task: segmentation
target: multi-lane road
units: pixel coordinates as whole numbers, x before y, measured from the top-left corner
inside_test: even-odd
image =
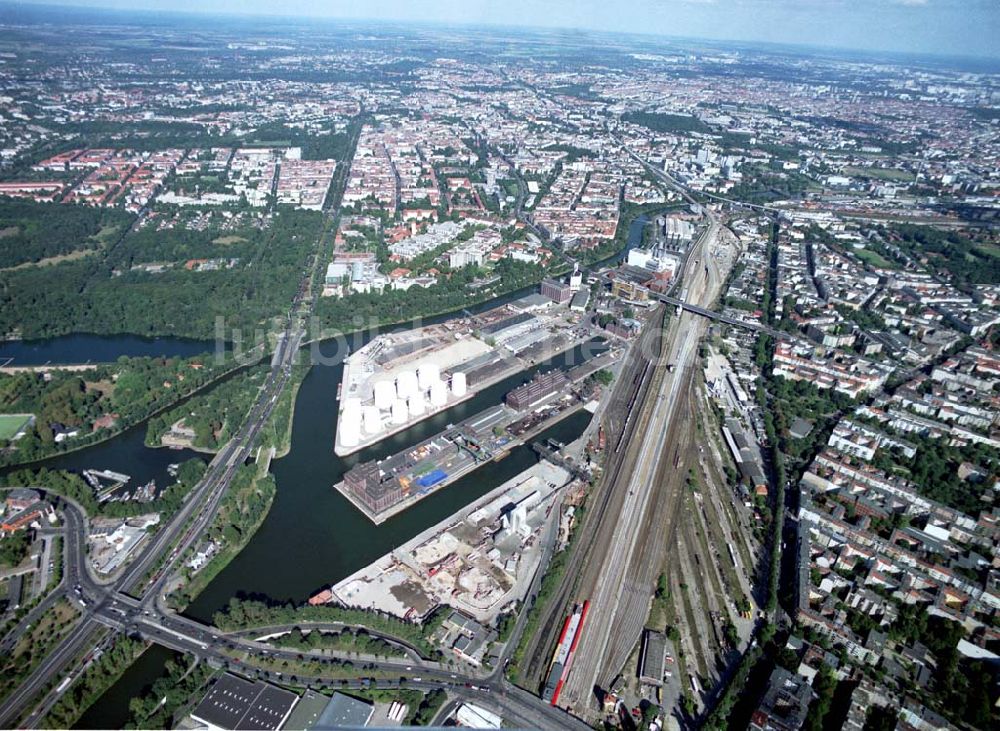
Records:
[[[243,651],[248,657],[295,658],[302,653],[276,650],[243,638],[226,635],[215,629],[172,613],[162,606],[163,591],[179,562],[212,521],[232,479],[239,467],[252,457],[255,442],[289,380],[294,359],[303,340],[311,303],[308,284],[315,272],[307,271],[286,317],[284,330],[278,337],[271,370],[237,435],[220,450],[181,508],[144,548],[123,574],[111,584],[101,583],[91,571],[85,556],[86,515],[78,505],[53,497],[65,519],[64,577],[60,585],[3,640],[5,649],[58,600],[70,599],[82,614],[66,637],[43,659],[26,680],[0,704],[0,727],[12,727],[22,719],[27,727],[36,726],[71,683],[59,682],[78,677],[85,669],[79,660],[107,633],[124,632],[254,675],[272,678],[271,674],[233,656],[234,651]],[[401,660],[370,660],[367,665],[382,672],[421,678],[408,686],[447,687],[460,697],[473,697],[524,727],[543,725],[547,728],[585,729],[578,720],[525,691],[509,684],[502,675],[502,662],[490,674],[459,673],[436,663],[409,658]],[[299,684],[334,682],[342,675],[333,673],[312,678],[298,676]],[[336,658],[329,652],[316,661],[331,662]],[[327,220],[333,221],[337,212],[332,210]],[[318,265],[318,256],[313,259],[312,268]]]
[[[62,683],[47,695],[42,692],[67,677],[74,678],[84,670],[78,660],[102,637],[123,631],[255,676],[272,677],[251,661],[265,652],[265,645],[225,633],[169,612],[162,604],[163,593],[179,562],[213,520],[234,474],[252,455],[255,442],[289,380],[294,359],[304,337],[304,323],[311,308],[308,285],[297,292],[275,350],[270,372],[239,433],[218,453],[177,514],[147,544],[125,572],[110,585],[97,581],[85,558],[86,516],[78,506],[63,500],[58,503],[65,522],[64,581],[1,642],[4,650],[56,601],[68,597],[82,612],[74,628],[42,661],[22,684],[0,704],[0,726],[11,726],[24,717],[28,726],[36,725],[70,684]],[[640,443],[627,451],[629,462],[608,488],[621,490],[605,518],[594,525],[594,541],[609,548],[596,580],[591,584],[591,612],[564,695],[582,704],[590,700],[593,688],[618,660],[612,639],[614,624],[629,610],[621,605],[622,587],[637,544],[637,529],[650,503],[653,479],[665,454],[663,435],[668,434],[693,362],[703,325],[692,322],[694,315],[686,313],[674,319],[667,333],[654,333],[665,354],[655,359],[655,377],[637,379],[634,406],[650,412],[641,430],[625,422],[622,427]],[[472,699],[496,710],[519,726],[555,728],[583,728],[582,722],[504,680],[502,661],[491,673],[457,672],[440,664],[410,657],[397,660],[373,660],[368,664],[382,673],[410,678],[409,687],[448,687],[456,697]],[[685,269],[686,307],[704,309],[713,301],[725,275],[719,258],[720,224],[710,212],[708,228],[691,249]],[[333,672],[313,678],[297,677],[300,684],[327,682],[341,677]],[[293,659],[302,653],[267,648],[268,657]],[[507,648],[514,646],[524,626],[522,617]],[[335,653],[311,657],[319,663],[335,661]],[[648,399],[655,399],[655,407],[646,406]],[[240,651],[251,660],[237,659]],[[537,576],[531,591],[537,591]]]
[[[344,674],[336,669],[337,661],[363,662],[370,670],[363,672],[378,673],[380,687],[390,687],[401,682],[408,687],[447,689],[458,698],[473,699],[525,727],[542,725],[546,728],[583,730],[586,726],[568,714],[507,683],[502,674],[502,663],[488,674],[457,670],[443,663],[418,658],[414,652],[396,659],[359,657],[346,652],[282,650],[240,635],[244,633],[228,633],[158,608],[153,604],[96,583],[91,575],[82,549],[86,534],[86,518],[80,506],[55,498],[66,523],[65,581],[50,600],[69,599],[83,615],[71,637],[48,655],[26,682],[7,698],[0,712],[0,726],[10,727],[31,708],[22,725],[29,727],[37,725],[62,693],[54,692],[39,701],[37,693],[55,678],[76,678],[83,670],[82,666],[60,673],[73,659],[88,653],[106,632],[124,632],[251,676],[282,682],[278,673],[259,667],[260,662],[311,660],[318,669],[329,665],[330,672],[296,676],[297,685],[338,683]],[[337,625],[316,624],[316,629],[338,629]],[[279,627],[256,631],[256,635],[286,628]]]
[[[100,585],[82,560],[85,518],[79,515],[80,526],[68,526],[66,545],[67,572],[62,587],[70,586],[83,605],[83,615],[77,624],[20,686],[0,704],[0,727],[8,727],[21,718],[31,703],[44,711],[61,692],[57,689],[44,698],[38,697],[52,680],[64,674],[67,665],[77,658],[96,634],[104,612],[115,602],[128,601],[130,591],[137,599],[141,613],[152,612],[151,607],[157,607],[164,587],[187,550],[198,540],[213,519],[235,473],[253,454],[256,440],[290,378],[312,304],[310,286],[319,263],[318,251],[303,273],[302,285],[297,290],[284,321],[284,328],[278,335],[269,373],[240,430],[214,457],[201,480],[191,491],[181,508],[142,550],[140,554],[112,586]],[[322,245],[339,211],[335,208],[327,211],[327,222],[317,246]],[[74,519],[72,505],[63,511],[68,523]],[[58,597],[49,597],[40,605],[43,611]],[[11,633],[3,642],[6,646],[20,634]],[[39,709],[28,720],[37,721]],[[24,631],[26,624],[14,629]]]

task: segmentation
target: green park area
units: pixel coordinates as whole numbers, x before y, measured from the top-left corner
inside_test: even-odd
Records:
[[[862,167],[848,167],[844,169],[844,174],[854,177],[865,177],[876,180],[892,181],[897,182],[906,182],[913,181],[914,177],[914,173],[896,168]]]
[[[32,414],[0,414],[0,442],[11,440],[31,421]]]
[[[883,268],[887,269],[896,268],[896,265],[872,249],[865,248],[863,249],[854,249],[853,254],[864,262],[876,268]]]

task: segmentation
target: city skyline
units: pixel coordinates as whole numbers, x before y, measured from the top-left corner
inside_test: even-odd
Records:
[[[1000,58],[948,53],[990,50],[994,11],[979,0],[962,16],[954,0],[676,0],[603,8],[592,0],[502,5],[383,0],[380,19],[306,18],[303,0],[267,8],[258,0],[118,4],[120,9],[0,1],[0,722],[1,728],[104,728],[292,731],[393,726],[681,731],[962,731],[1000,726]],[[980,26],[965,45],[958,18]],[[852,38],[881,50],[832,48]],[[367,13],[338,2],[323,12]]]
[[[995,40],[995,31],[1000,25],[1000,6],[988,0],[875,0],[869,3],[858,0],[664,0],[657,2],[630,0],[614,6],[592,0],[554,0],[544,5],[544,12],[529,0],[513,0],[500,6],[487,3],[462,3],[451,0],[425,0],[413,3],[387,0],[376,7],[362,7],[338,0],[317,4],[296,0],[283,3],[279,13],[269,4],[257,1],[214,0],[207,2],[149,0],[137,3],[114,0],[67,0],[55,3],[38,0],[22,0],[7,7],[62,6],[90,9],[259,17],[320,18],[335,20],[418,23],[440,23],[634,33],[670,38],[799,45],[857,51],[1000,59],[1000,47]]]

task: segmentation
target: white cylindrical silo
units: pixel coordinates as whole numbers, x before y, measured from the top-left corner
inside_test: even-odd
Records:
[[[394,400],[391,407],[391,417],[393,425],[401,425],[406,423],[408,417],[407,402],[400,398]]]
[[[361,419],[360,407],[358,410],[348,410],[342,415],[338,429],[338,435],[341,445],[345,447],[353,447],[358,445],[360,439]]]
[[[402,399],[406,399],[418,391],[418,378],[416,372],[409,370],[404,370],[397,375],[396,382],[396,388],[397,396]]]
[[[382,418],[378,408],[370,405],[363,408],[363,425],[365,433],[371,435],[379,433],[382,429]]]
[[[451,382],[452,392],[456,397],[462,397],[466,395],[467,391],[467,387],[466,374],[461,371],[457,371],[452,374]]]
[[[409,397],[408,402],[408,407],[409,413],[413,416],[420,416],[424,414],[426,409],[426,402],[422,393],[417,393]]]
[[[389,409],[396,397],[396,390],[395,385],[392,381],[386,380],[375,382],[373,389],[373,394],[375,407],[381,410]]]
[[[420,390],[427,390],[431,388],[432,384],[440,380],[440,370],[437,364],[430,362],[423,362],[418,367],[418,378]]]
[[[430,389],[430,402],[433,407],[440,407],[445,405],[447,401],[447,387],[442,381],[438,380],[431,384]]]

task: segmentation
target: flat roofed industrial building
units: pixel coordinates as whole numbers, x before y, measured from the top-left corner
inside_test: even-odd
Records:
[[[300,698],[289,717],[283,729],[294,731],[302,731],[314,728],[323,712],[331,699],[326,696],[311,690],[307,689]]]
[[[662,685],[665,671],[666,639],[664,634],[647,629],[644,636],[642,658],[640,668],[640,681],[654,685]]]
[[[278,731],[286,721],[298,699],[296,694],[260,681],[252,682],[226,672],[216,681],[191,715],[192,719],[210,729],[222,731],[233,731],[237,729],[249,731]]]
[[[374,706],[370,703],[341,693],[335,692],[313,728],[317,731],[322,731],[345,728],[357,728],[367,726],[374,712]]]
[[[563,371],[554,370],[543,374],[538,374],[532,381],[509,392],[506,397],[507,405],[517,410],[523,410],[534,406],[558,392],[568,384],[569,380]]]

